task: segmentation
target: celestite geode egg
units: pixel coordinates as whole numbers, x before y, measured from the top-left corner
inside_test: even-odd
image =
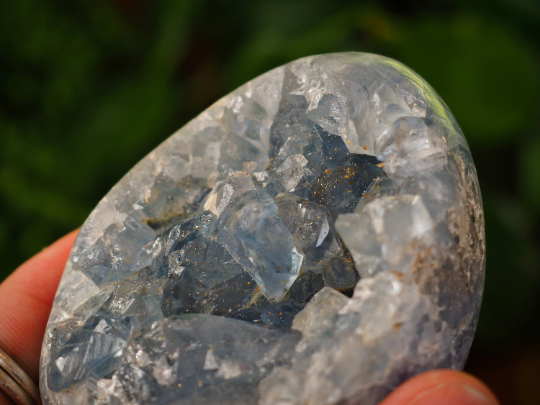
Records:
[[[483,291],[485,251],[482,205],[475,169],[467,144],[452,114],[430,86],[409,69],[394,60],[370,54],[342,53],[303,58],[268,72],[226,96],[195,118],[134,167],[101,201],[82,228],[62,278],[49,321],[42,351],[41,388],[45,404],[325,405],[336,404],[375,404],[405,379],[425,370],[440,367],[463,368],[474,333]]]

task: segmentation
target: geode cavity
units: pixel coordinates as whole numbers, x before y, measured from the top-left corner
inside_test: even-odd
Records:
[[[283,405],[376,404],[402,381],[424,370],[440,367],[463,368],[474,332],[483,291],[485,246],[481,201],[475,169],[464,137],[446,105],[418,75],[394,60],[369,54],[343,53],[304,58],[268,72],[226,96],[181,129],[132,169],[96,207],[80,232],[59,287],[47,329],[42,354],[41,389],[45,404],[207,404]]]

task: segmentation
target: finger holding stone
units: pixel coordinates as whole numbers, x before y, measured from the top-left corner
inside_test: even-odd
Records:
[[[452,370],[434,370],[416,376],[404,383],[391,393],[380,405],[426,405],[430,404],[445,405],[498,405],[499,403],[491,391],[480,381],[469,374]]]
[[[0,285],[0,335],[0,347],[18,364],[25,370],[33,380],[37,382],[40,352],[44,332],[56,290],[71,249],[77,235],[78,231],[74,231],[59,240],[23,264]]]

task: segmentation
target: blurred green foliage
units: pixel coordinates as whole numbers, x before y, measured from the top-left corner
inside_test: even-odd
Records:
[[[493,349],[540,336],[536,315],[540,307],[539,243],[540,239],[540,161],[539,78],[540,4],[534,0],[506,1],[429,1],[409,3],[401,1],[277,0],[243,1],[167,0],[156,2],[140,0],[48,0],[19,0],[0,4],[0,235],[1,279],[9,274],[17,265],[65,233],[81,225],[87,215],[112,185],[149,151],[211,103],[248,80],[272,68],[302,56],[326,52],[359,51],[384,54],[406,63],[432,84],[453,111],[470,144],[477,165],[485,203],[488,253],[485,301],[476,342],[483,348]]]

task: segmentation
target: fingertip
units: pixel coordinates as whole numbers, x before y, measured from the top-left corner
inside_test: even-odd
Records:
[[[480,381],[471,375],[466,373],[453,370],[433,370],[421,374],[412,378],[394,390],[380,405],[426,405],[430,404],[451,405],[498,405],[499,403],[491,391]]]

